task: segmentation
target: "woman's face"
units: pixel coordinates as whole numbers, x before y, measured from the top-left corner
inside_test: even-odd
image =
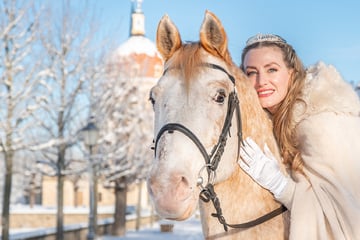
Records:
[[[261,105],[272,113],[274,113],[279,105],[285,97],[287,93],[290,80],[291,72],[287,67],[283,59],[282,53],[280,49],[276,47],[260,47],[262,48],[251,49],[245,56],[243,64],[245,72],[249,79],[252,81],[259,98]]]

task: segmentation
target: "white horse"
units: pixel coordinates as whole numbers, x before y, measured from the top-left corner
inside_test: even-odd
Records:
[[[262,188],[241,170],[237,163],[239,146],[242,137],[251,136],[261,147],[266,143],[280,160],[277,145],[272,132],[272,123],[260,105],[255,91],[250,82],[233,62],[228,50],[226,34],[220,20],[212,13],[207,10],[200,31],[200,42],[183,43],[176,27],[166,14],[158,24],[156,44],[165,61],[164,74],[150,92],[150,99],[153,104],[155,115],[155,156],[148,179],[148,188],[157,212],[161,217],[174,220],[185,220],[194,214],[199,202],[203,234],[206,239],[286,239],[288,234],[287,215],[269,192]]]

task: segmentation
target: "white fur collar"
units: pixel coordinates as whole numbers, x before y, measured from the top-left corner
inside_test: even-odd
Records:
[[[343,80],[341,76],[335,68],[330,65],[326,65],[322,62],[318,62],[318,63],[308,68],[306,77],[304,91],[303,89],[302,97],[306,104],[306,108],[303,103],[297,103],[293,111],[295,124],[299,123],[303,119],[311,115],[327,111],[338,113],[342,113],[359,116],[360,112],[360,102],[358,96],[351,85]]]

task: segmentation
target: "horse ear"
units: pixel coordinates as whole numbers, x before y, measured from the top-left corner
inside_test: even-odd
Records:
[[[200,41],[201,45],[205,48],[205,50],[211,53],[216,55],[220,55],[220,57],[225,58],[228,56],[228,52],[227,47],[228,47],[227,38],[224,28],[220,20],[211,12],[207,10],[200,30]]]
[[[164,15],[158,24],[156,42],[157,48],[160,53],[165,61],[166,61],[172,56],[175,51],[181,47],[182,43],[181,38],[179,32],[177,28],[167,15]]]

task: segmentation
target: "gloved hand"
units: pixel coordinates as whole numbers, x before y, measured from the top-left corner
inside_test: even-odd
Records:
[[[241,159],[237,162],[243,170],[261,186],[273,193],[275,197],[279,196],[284,189],[286,185],[289,180],[280,170],[278,162],[271,152],[266,143],[264,147],[264,153],[260,148],[252,139],[248,137],[244,141],[244,145],[241,145],[240,152]]]

